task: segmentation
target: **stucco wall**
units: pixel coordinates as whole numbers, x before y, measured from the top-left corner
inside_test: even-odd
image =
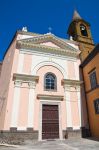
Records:
[[[9,85],[11,77],[11,73],[13,61],[15,50],[14,52],[15,48],[16,41],[14,40],[12,44],[8,50],[4,58],[2,66],[2,70],[0,80],[0,129],[1,131],[4,127],[5,115],[8,111],[6,108],[7,101],[8,97]]]
[[[1,75],[2,63],[0,61],[0,75]]]
[[[85,85],[86,95],[87,97],[88,111],[90,126],[92,136],[99,137],[99,114],[97,114],[95,113],[94,100],[99,99],[99,88],[97,87],[96,89],[92,90],[91,91],[91,86],[90,82],[89,73],[92,69],[95,69],[96,73],[97,81],[98,86],[99,84],[99,54],[97,54],[83,69],[84,77]]]
[[[65,95],[63,86],[61,83],[62,79],[70,79],[79,80],[79,69],[78,67],[80,62],[79,59],[74,58],[72,57],[68,57],[55,55],[44,53],[34,52],[33,54],[33,50],[30,52],[25,52],[23,48],[23,50],[17,49],[15,47],[16,42],[14,42],[11,46],[4,60],[4,61],[0,84],[4,86],[0,90],[0,92],[1,96],[5,96],[4,104],[0,105],[3,106],[1,118],[2,123],[0,129],[2,129],[9,130],[11,126],[11,121],[13,106],[15,87],[15,85],[13,79],[13,74],[15,73],[31,75],[35,75],[39,76],[39,81],[36,87],[34,101],[35,99],[34,106],[34,113],[35,111],[34,120],[34,129],[37,130],[39,129],[39,107],[40,103],[37,97],[38,94],[49,95],[56,95],[63,96]],[[18,115],[18,120],[17,124],[18,128],[22,129],[26,129],[28,126],[27,127],[28,121],[28,113],[29,93],[29,87],[25,87],[24,83],[23,82],[22,87],[19,87],[20,94],[19,98]],[[57,77],[57,91],[55,92],[49,92],[44,90],[44,76],[46,72],[51,72],[55,74]],[[71,92],[71,96],[72,118],[73,126],[79,126],[78,104],[77,93],[76,95],[74,91],[74,95],[72,98],[72,94]],[[59,103],[61,103],[61,110],[62,114],[61,118],[62,124],[62,130],[66,130],[66,102],[65,100]],[[73,115],[75,111],[76,116],[76,120],[73,119]],[[76,103],[77,104],[72,104],[72,99],[75,99]],[[17,92],[16,95],[17,97]],[[3,125],[4,122],[4,127]]]

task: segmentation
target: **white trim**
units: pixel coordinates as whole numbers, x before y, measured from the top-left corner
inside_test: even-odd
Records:
[[[17,73],[22,73],[23,69],[24,61],[24,54],[20,53],[19,52],[19,57],[18,64]]]
[[[55,58],[63,60],[74,61],[74,62],[77,61],[77,58],[63,55],[58,54],[54,54],[43,52],[38,52],[34,50],[30,51],[32,50],[28,51],[30,50],[25,50],[24,52],[24,49],[20,49],[20,53],[23,54],[33,55],[40,56],[46,56],[47,57],[52,56],[50,57]]]
[[[55,67],[60,71],[61,71],[62,75],[63,73],[64,78],[67,78],[67,74],[64,68],[60,65],[54,62],[46,61],[44,61],[39,63],[35,66],[34,67],[33,69],[32,67],[32,74],[35,75],[37,74],[37,72],[39,69],[40,68],[47,65],[47,66],[51,66],[51,65]]]
[[[42,52],[41,51],[49,53],[57,54],[64,55],[72,57],[76,57],[77,59],[77,57],[79,53],[77,52],[80,52],[76,49],[67,44],[65,46],[64,44],[64,48],[57,48],[53,47],[55,48],[48,46],[46,46],[38,44],[35,43],[35,45],[32,41],[32,43],[27,42],[27,43],[23,41],[17,41],[17,44],[20,45],[21,49],[24,49],[24,51],[30,51],[34,50],[38,51]],[[63,42],[62,45],[63,46]]]
[[[62,124],[61,111],[61,105],[60,104],[62,103],[58,102],[54,102],[56,101],[50,102],[50,100],[48,101],[47,99],[46,101],[44,100],[45,101],[41,100],[40,103],[40,108],[39,115],[40,113],[39,122],[39,141],[43,140],[42,139],[42,106],[43,104],[52,105],[58,105],[59,113],[59,139],[62,140],[63,139],[62,132],[62,127],[61,122]]]
[[[77,93],[78,105],[79,114],[80,126],[81,128],[81,94],[80,96],[81,92],[80,87],[78,87]]]
[[[18,125],[18,114],[19,110],[20,96],[20,87],[15,87],[14,90],[14,95],[12,108],[12,112],[11,123],[11,127],[17,127]]]
[[[60,48],[65,49],[74,50],[72,51],[77,51],[78,49],[78,47],[76,48],[73,46],[78,45],[77,42],[74,42],[69,40],[65,40],[61,38],[54,35],[55,34],[48,33],[47,34],[39,35],[37,35],[33,37],[26,39],[18,40],[18,41],[22,46],[22,42],[24,44],[28,42],[28,44],[31,44],[32,42],[32,46],[34,44],[40,45],[41,43],[45,43],[46,42],[46,38],[48,42],[51,42],[55,44]],[[36,40],[36,44],[35,42]],[[50,45],[49,47],[51,47]]]
[[[28,111],[28,128],[33,128],[34,126],[34,103],[35,99],[34,101],[35,95],[35,82],[33,86],[32,87],[30,83],[29,87],[30,86],[29,94],[29,98]]]

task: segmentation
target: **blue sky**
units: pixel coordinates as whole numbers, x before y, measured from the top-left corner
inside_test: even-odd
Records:
[[[48,32],[48,28],[51,27],[52,29],[52,33],[59,37],[66,38],[68,37],[66,33],[69,25],[72,19],[74,9],[76,8],[80,14],[83,19],[87,21],[91,24],[91,29],[93,37],[95,43],[99,43],[99,0],[2,0],[2,3],[0,0],[0,60],[2,60],[4,54],[7,49],[8,46],[16,31],[22,29],[23,25],[28,27],[28,31],[32,32],[41,33],[46,33]]]

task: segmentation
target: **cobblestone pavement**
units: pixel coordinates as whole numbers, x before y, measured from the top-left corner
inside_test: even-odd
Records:
[[[75,139],[71,138],[71,139],[61,141],[57,140],[53,141],[43,141],[39,142],[25,141],[27,142],[23,145],[21,145],[17,147],[10,147],[0,146],[0,150],[99,150],[99,142],[97,141],[90,140],[86,139]]]

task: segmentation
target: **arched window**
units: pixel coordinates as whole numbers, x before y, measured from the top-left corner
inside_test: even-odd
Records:
[[[81,24],[80,25],[80,29],[82,36],[88,36],[87,30],[85,25]]]
[[[46,90],[55,90],[56,88],[56,83],[57,85],[56,80],[56,76],[55,75],[51,73],[47,73],[44,78],[44,86]]]

